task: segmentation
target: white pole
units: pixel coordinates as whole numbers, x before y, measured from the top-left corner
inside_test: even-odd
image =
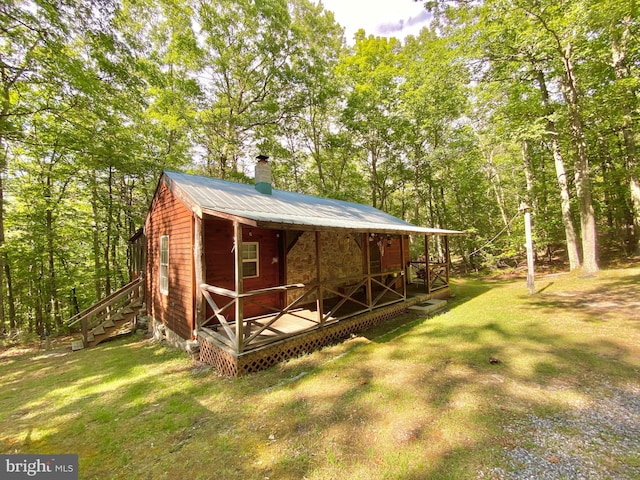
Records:
[[[534,284],[535,280],[534,263],[533,248],[532,235],[531,220],[530,207],[523,202],[520,207],[520,210],[524,212],[527,258],[527,287],[531,296],[535,293],[535,288]]]

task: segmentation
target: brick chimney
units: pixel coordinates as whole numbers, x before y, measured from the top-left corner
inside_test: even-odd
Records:
[[[261,193],[271,195],[272,191],[271,168],[268,162],[269,157],[261,154],[256,157],[257,161],[258,160],[255,166],[255,189]]]

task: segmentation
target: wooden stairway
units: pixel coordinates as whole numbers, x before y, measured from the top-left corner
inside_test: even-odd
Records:
[[[134,329],[138,315],[144,306],[144,278],[138,278],[70,319],[67,323],[69,327],[81,324],[82,340],[72,342],[72,351],[95,346],[105,340]]]

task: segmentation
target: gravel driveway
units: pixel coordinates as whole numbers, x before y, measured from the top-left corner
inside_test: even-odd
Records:
[[[479,473],[478,478],[526,480],[586,479],[590,480],[613,479],[640,479],[640,386],[636,385],[620,388],[604,385],[595,392],[584,389],[591,396],[599,400],[575,411],[546,418],[530,415],[526,421],[514,424],[505,429],[516,438],[521,439],[519,446],[504,448],[506,467],[487,470]]]

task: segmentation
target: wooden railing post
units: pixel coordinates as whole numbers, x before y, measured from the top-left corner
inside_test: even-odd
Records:
[[[366,302],[368,306],[368,310],[371,311],[373,306],[372,290],[371,271],[370,248],[369,233],[363,233],[363,246],[364,260],[366,276]]]
[[[193,328],[196,332],[204,322],[206,313],[206,301],[200,289],[200,284],[205,283],[206,275],[206,268],[204,250],[204,221],[195,214],[194,219],[194,266],[195,286],[197,293],[195,301],[195,319]]]
[[[243,307],[244,301],[241,295],[243,294],[243,273],[242,250],[242,225],[238,222],[234,220],[235,263],[235,291],[236,297],[235,310],[236,336],[235,343],[236,353],[238,354],[242,353],[244,340],[243,315]]]
[[[317,298],[316,302],[317,306],[317,316],[319,325],[323,326],[324,322],[323,301],[323,290],[321,274],[321,259],[320,236],[320,232],[316,231],[315,234],[315,242],[316,264],[316,281],[318,285]]]
[[[86,348],[88,345],[88,320],[87,318],[83,318],[81,322],[81,327],[83,342],[83,344]]]
[[[430,238],[429,235],[425,235],[424,245],[425,249],[425,276],[426,290],[429,295],[431,292],[431,278],[430,261],[429,242]]]
[[[446,283],[447,287],[449,285],[450,269],[451,262],[450,259],[450,255],[449,238],[446,234],[444,237],[445,247],[445,251],[446,273]]]

